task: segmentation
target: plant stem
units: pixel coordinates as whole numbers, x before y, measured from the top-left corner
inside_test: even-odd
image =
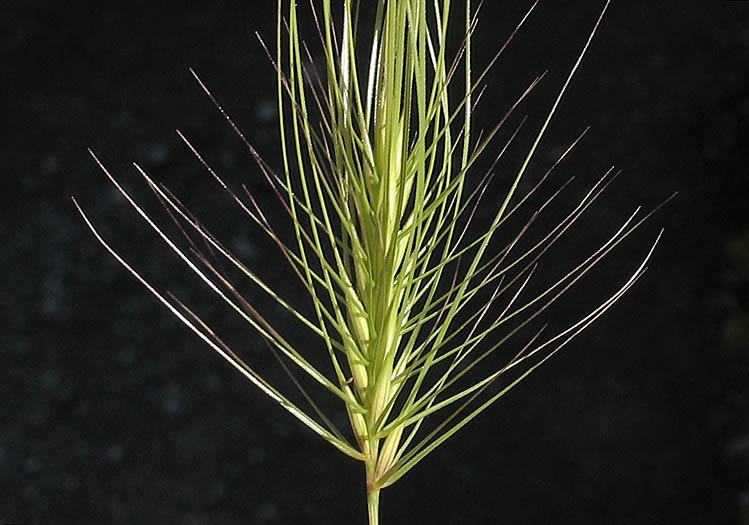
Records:
[[[376,463],[376,459],[371,455],[373,447],[375,450],[378,446],[370,441],[368,446],[370,454],[365,461],[366,477],[367,504],[369,520],[369,525],[379,525],[379,500],[380,488],[374,488],[374,483]]]
[[[379,525],[379,501],[380,489],[367,493],[367,503],[369,519],[369,525]]]

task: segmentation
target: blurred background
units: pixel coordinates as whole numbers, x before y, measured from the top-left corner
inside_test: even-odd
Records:
[[[134,160],[186,200],[237,253],[289,297],[303,302],[303,295],[268,244],[219,189],[173,132],[179,127],[236,189],[244,182],[281,222],[284,217],[251,157],[186,70],[192,65],[272,167],[279,168],[274,72],[254,32],[275,43],[275,2],[217,1],[194,7],[166,3],[29,1],[4,3],[0,9],[0,65],[3,81],[0,169],[3,268],[0,386],[0,523],[120,523],[233,524],[364,523],[363,470],[280,410],[180,325],[97,244],[70,202],[74,194],[108,240],[161,288],[172,290],[228,332],[250,364],[288,391],[293,389],[259,338],[211,298],[117,195],[85,150],[90,146],[117,177],[158,215],[159,206],[130,164]],[[383,523],[516,524],[749,524],[749,183],[746,147],[749,117],[749,2],[684,0],[657,2],[616,0],[612,5],[529,172],[529,185],[588,124],[592,129],[558,176],[579,181],[562,200],[564,210],[613,163],[624,172],[570,238],[546,259],[540,275],[560,275],[640,205],[649,210],[678,189],[679,194],[550,315],[560,319],[589,310],[627,279],[662,226],[666,231],[645,278],[599,322],[382,496]],[[528,133],[541,122],[602,8],[603,0],[543,1],[489,76],[477,126],[492,126],[532,77],[550,71],[518,115],[529,115]],[[477,32],[475,64],[485,64],[519,21],[530,2],[486,2]],[[274,318],[281,333],[298,334],[297,326],[279,310]],[[498,187],[511,176],[517,153],[497,170]],[[259,310],[273,314],[277,307],[257,292],[249,293]]]

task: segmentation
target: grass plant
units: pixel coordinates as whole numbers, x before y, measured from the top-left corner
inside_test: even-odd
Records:
[[[282,167],[277,173],[265,162],[194,71],[197,82],[241,138],[291,221],[294,239],[284,240],[247,187],[233,192],[182,132],[179,137],[254,225],[276,245],[310,300],[309,313],[280,296],[261,276],[230,252],[170,191],[135,164],[136,169],[169,212],[186,241],[180,245],[127,192],[93,153],[93,158],[133,209],[217,297],[266,339],[271,350],[292,366],[286,368],[308,404],[294,401],[254,369],[189,307],[170,293],[157,290],[100,235],[84,212],[78,208],[97,240],[177,318],[263,392],[331,445],[364,465],[369,524],[379,524],[380,494],[547,360],[605,312],[642,276],[658,239],[645,250],[642,262],[608,297],[570,326],[552,335],[527,327],[649,217],[638,209],[617,226],[608,240],[583,255],[560,279],[538,293],[528,293],[528,285],[542,256],[568,231],[617,176],[612,167],[564,216],[532,243],[525,243],[527,232],[570,183],[562,182],[537,208],[526,211],[531,197],[548,184],[553,169],[568,156],[583,132],[522,196],[518,188],[608,6],[608,1],[513,174],[501,182],[506,192],[497,198],[494,174],[511,144],[525,121],[514,116],[518,107],[542,79],[534,79],[492,129],[475,134],[471,122],[488,72],[537,5],[532,6],[485,69],[473,70],[473,40],[478,18],[469,0],[378,0],[373,19],[360,19],[356,0],[322,0],[303,9],[294,2],[279,1],[276,50],[266,49],[276,72]],[[252,307],[220,263],[231,265],[294,317],[313,337],[307,349],[291,343],[274,326],[274,320]],[[302,374],[341,401],[348,417],[350,432],[340,431],[318,407],[294,374]],[[477,233],[473,220],[480,206],[492,209],[488,225]],[[309,352],[326,351],[331,367],[313,366]],[[477,173],[477,162],[489,148],[495,153],[488,169]],[[500,367],[488,366],[498,349],[512,349]],[[319,45],[325,58],[313,68],[311,45]],[[304,25],[317,34],[309,43],[302,38]],[[507,229],[524,212],[526,217],[517,231]]]

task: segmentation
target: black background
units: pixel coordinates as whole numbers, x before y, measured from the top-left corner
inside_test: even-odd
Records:
[[[74,194],[110,241],[160,286],[201,305],[220,327],[231,314],[208,298],[117,195],[85,151],[90,146],[129,189],[158,213],[158,207],[129,163],[136,161],[193,205],[239,254],[291,298],[301,295],[268,247],[186,150],[172,130],[182,128],[235,187],[245,181],[272,210],[273,199],[252,160],[189,76],[188,65],[199,72],[271,165],[278,167],[274,73],[252,32],[275,41],[274,2],[210,2],[201,6],[27,1],[6,3],[0,9],[2,67],[2,243],[0,266],[3,270],[0,387],[0,521],[35,523],[364,523],[363,470],[282,412],[175,321],[92,238],[69,199]],[[739,330],[747,308],[747,278],[737,261],[747,254],[736,241],[749,233],[746,148],[749,107],[749,2],[618,0],[613,4],[528,176],[537,178],[557,153],[588,124],[592,130],[561,174],[578,176],[582,186],[573,188],[567,206],[612,163],[624,172],[567,246],[546,260],[546,271],[555,276],[580,257],[579,242],[600,240],[637,205],[652,207],[676,190],[681,193],[556,312],[584,312],[624,281],[662,225],[666,233],[645,278],[609,314],[552,361],[382,495],[382,523],[478,523],[737,524],[748,510],[747,342]],[[601,0],[543,2],[489,77],[478,124],[489,125],[501,115],[522,86],[547,68],[550,74],[522,111],[537,128],[602,7]],[[485,63],[521,17],[526,3],[486,2],[476,40],[476,64]],[[292,389],[253,332],[227,320],[249,362],[288,390]],[[296,325],[279,313],[276,324],[282,332],[297,333]],[[258,309],[273,313],[274,304],[256,293]],[[498,172],[499,182],[513,171],[510,164]]]

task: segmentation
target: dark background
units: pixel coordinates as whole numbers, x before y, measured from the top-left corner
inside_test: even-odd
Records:
[[[95,243],[69,199],[74,193],[106,237],[156,283],[199,305],[221,325],[231,315],[207,297],[113,190],[85,151],[91,146],[123,184],[158,213],[158,208],[129,163],[135,160],[198,209],[237,252],[291,297],[300,293],[267,248],[172,132],[182,128],[236,187],[245,181],[272,210],[273,201],[254,163],[186,71],[193,65],[270,163],[278,168],[273,72],[253,32],[275,41],[274,2],[210,2],[201,7],[145,3],[81,3],[29,1],[4,3],[0,9],[2,69],[2,243],[0,266],[3,270],[0,387],[0,521],[34,523],[364,523],[363,470],[282,412],[182,327]],[[749,1],[615,1],[528,175],[537,178],[558,151],[589,123],[592,131],[561,174],[576,174],[584,186],[573,188],[567,206],[612,163],[624,173],[564,248],[546,261],[551,276],[579,258],[579,242],[600,240],[638,204],[650,209],[677,189],[680,193],[563,306],[582,313],[624,281],[662,225],[666,233],[646,276],[610,313],[541,370],[382,495],[382,523],[479,523],[736,524],[749,522],[749,421],[747,289],[749,279],[746,140],[749,115]],[[537,127],[604,2],[587,1],[542,3],[491,75],[479,122],[488,125],[500,117],[521,85],[548,68],[549,76],[521,111]],[[476,62],[484,64],[522,14],[526,3],[487,2],[478,28]],[[250,363],[291,391],[253,332],[227,320]],[[279,330],[295,334],[296,326],[279,313]],[[257,294],[257,307],[271,313],[273,304]],[[510,166],[497,172],[500,181],[512,172]]]

